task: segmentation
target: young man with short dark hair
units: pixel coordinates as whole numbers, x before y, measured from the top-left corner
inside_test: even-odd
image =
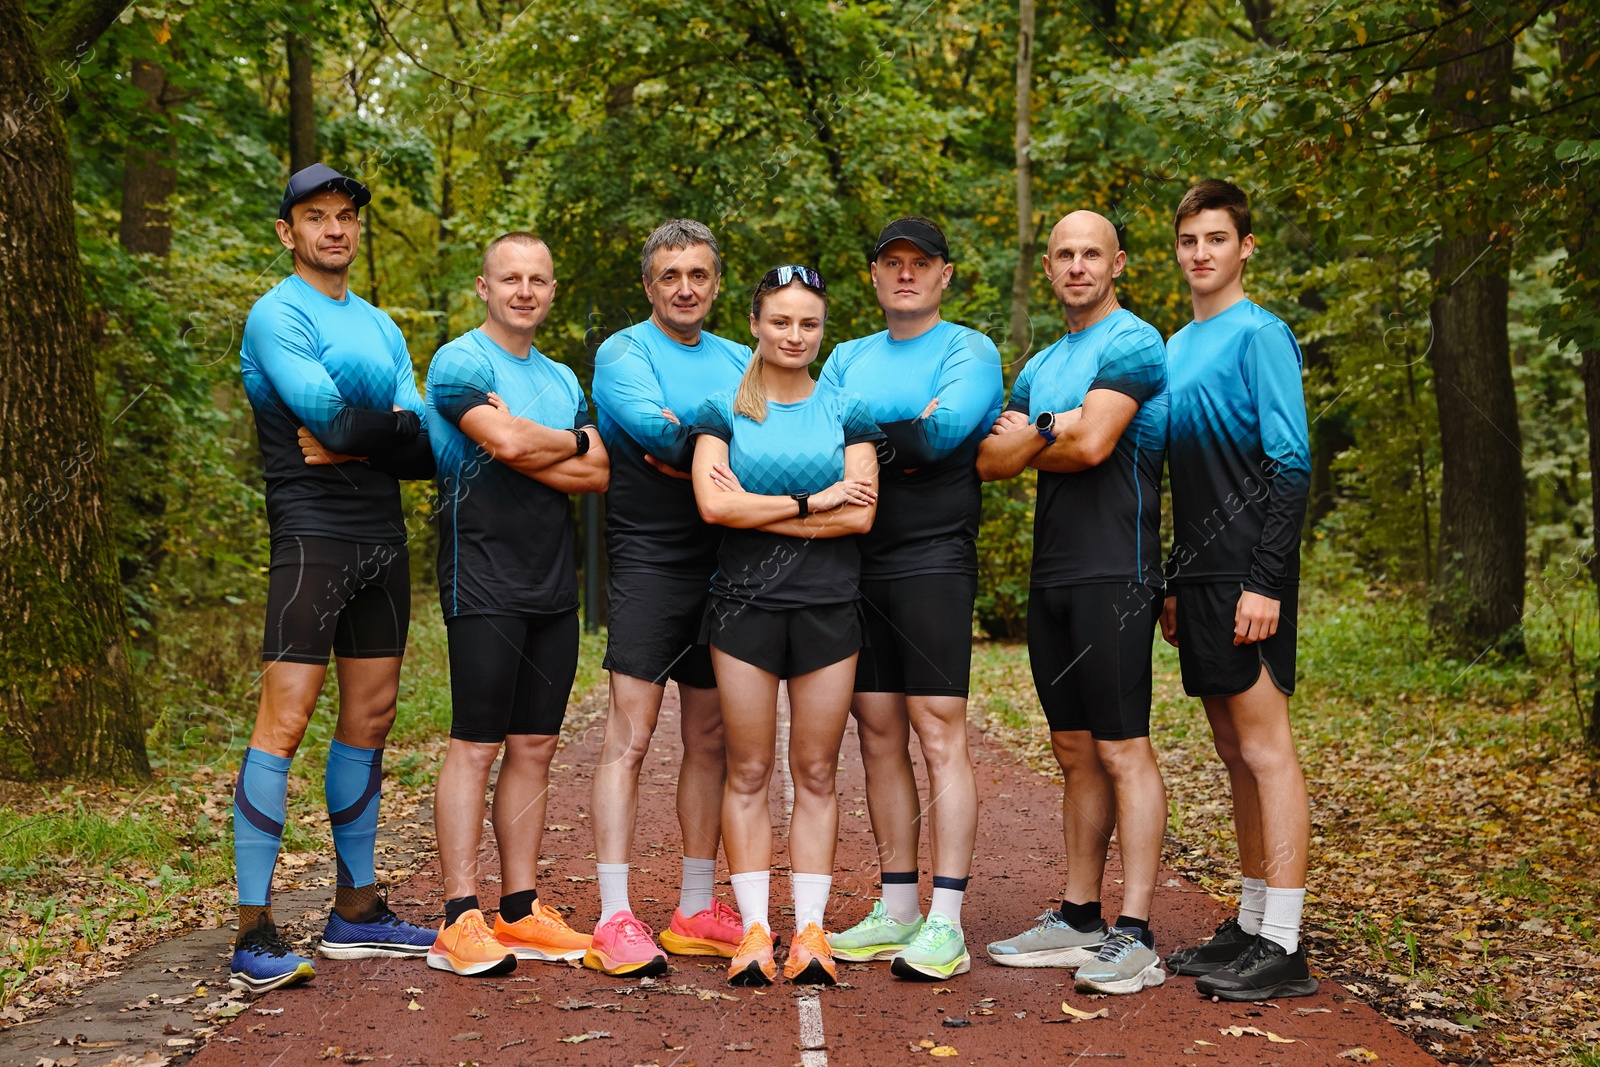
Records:
[[[1255,247],[1248,201],[1241,189],[1226,181],[1206,180],[1188,190],[1175,213],[1176,256],[1191,290],[1194,320],[1168,341],[1171,411],[1168,457],[1174,514],[1174,544],[1166,566],[1168,589],[1161,620],[1164,638],[1178,647],[1185,691],[1203,701],[1218,753],[1228,768],[1243,878],[1240,916],[1226,920],[1208,943],[1179,951],[1166,960],[1175,973],[1198,976],[1197,989],[1205,995],[1242,1002],[1311,994],[1317,988],[1298,940],[1309,849],[1309,802],[1289,722],[1288,699],[1294,688],[1299,541],[1309,490],[1309,443],[1298,346],[1287,324],[1246,298],[1241,277]]]

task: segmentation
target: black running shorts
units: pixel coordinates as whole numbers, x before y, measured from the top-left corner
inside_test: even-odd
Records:
[[[313,536],[288,536],[272,540],[262,660],[327,665],[330,652],[345,658],[399,657],[404,654],[410,615],[409,555],[405,544],[366,544]]]
[[[701,636],[709,645],[729,655],[786,679],[801,676],[847,659],[861,649],[863,638],[859,608],[855,601],[834,604],[777,610],[762,609],[734,600],[712,596],[705,613]]]
[[[709,592],[709,576],[679,576],[637,571],[611,571],[608,580],[608,643],[603,665],[606,670],[664,685],[669,678],[685,686],[707,689],[716,687],[708,648],[699,638]]]
[[[452,700],[451,738],[478,743],[498,743],[510,735],[553,735],[559,733],[574,680],[579,648],[579,623],[576,611],[544,616],[462,615],[447,621]]]
[[[1281,601],[1278,627],[1272,638],[1246,645],[1234,645],[1236,607],[1243,589],[1242,582],[1230,582],[1173,585],[1168,591],[1177,595],[1177,640],[1184,692],[1193,697],[1219,697],[1237,695],[1255,686],[1265,666],[1274,685],[1285,694],[1292,694],[1295,686],[1298,584],[1289,584]]]
[[[969,688],[972,644],[972,614],[976,591],[976,576],[961,574],[930,574],[891,579],[865,580],[860,582],[861,606],[866,643],[857,662],[855,691],[967,697]]]
[[[1031,667],[1037,692],[1052,732],[1088,730],[1096,740],[1120,740],[1148,736],[1152,690],[1152,644],[1161,602],[1156,592],[1139,583],[1119,582],[1030,588],[1027,627]]]

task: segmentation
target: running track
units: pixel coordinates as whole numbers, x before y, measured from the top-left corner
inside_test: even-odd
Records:
[[[1213,1003],[1196,996],[1192,979],[1177,978],[1137,996],[1093,999],[1070,991],[1070,972],[998,968],[981,953],[983,944],[1026,928],[1060,889],[1059,789],[973,729],[982,808],[977,862],[963,913],[974,970],[943,984],[910,984],[890,977],[887,964],[840,965],[841,987],[816,994],[780,984],[762,992],[727,987],[722,964],[682,958],[650,988],[569,966],[522,962],[514,975],[488,980],[460,979],[413,961],[317,961],[318,977],[306,986],[270,994],[229,1024],[191,1061],[204,1066],[338,1063],[421,1064],[770,1065],[1091,1064],[1336,1065],[1358,1062],[1421,1065],[1436,1063],[1354,996],[1326,979],[1317,996],[1265,1006]],[[590,929],[598,906],[588,816],[592,762],[600,739],[598,725],[557,753],[540,894],[546,903],[572,907],[572,925]],[[677,834],[673,792],[678,755],[676,690],[669,690],[651,757],[645,765],[632,885],[634,911],[660,930],[677,902]],[[865,914],[876,888],[857,741],[852,730],[840,758],[841,834],[829,928],[844,928]],[[1174,872],[1162,870],[1153,921],[1161,952],[1206,936],[1222,915],[1220,906]],[[436,862],[394,893],[390,902],[408,918],[437,924],[444,905]],[[775,923],[786,937],[789,891],[780,831],[772,898]],[[1113,864],[1105,888],[1106,914],[1114,917],[1121,870]],[[1070,1023],[1061,1002],[1108,1017]],[[1230,1027],[1253,1027],[1293,1042],[1221,1032]],[[498,861],[487,833],[482,869],[494,878]],[[786,783],[780,774],[773,785],[774,812],[782,817]],[[488,910],[498,899],[498,884],[486,880],[479,895]],[[1357,1045],[1377,1054],[1375,1062],[1338,1055]],[[718,895],[731,902],[725,868],[719,872]],[[608,1034],[571,1044],[561,1038],[593,1033]]]

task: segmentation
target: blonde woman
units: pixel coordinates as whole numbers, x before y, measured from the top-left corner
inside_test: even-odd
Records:
[[[768,985],[777,977],[769,910],[772,839],[768,792],[776,757],[777,694],[780,679],[787,679],[792,714],[788,756],[795,795],[789,842],[796,927],[783,972],[791,982],[833,984],[837,973],[822,924],[831,884],[838,820],[835,768],[849,709],[862,630],[857,608],[859,559],[855,536],[871,529],[877,503],[876,441],[882,437],[861,399],[811,379],[809,369],[821,345],[828,303],[822,276],[806,266],[783,266],[767,272],[754,292],[749,319],[756,350],[738,389],[708,398],[696,419],[693,482],[699,512],[707,522],[725,528],[704,629],[724,709],[727,769],[722,811],[723,836],[745,933],[728,970],[732,985]]]

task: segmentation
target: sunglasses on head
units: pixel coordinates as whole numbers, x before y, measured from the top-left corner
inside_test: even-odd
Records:
[[[813,269],[802,265],[786,265],[770,269],[762,278],[759,288],[766,289],[780,288],[787,285],[797,278],[805,285],[818,291],[825,291],[825,283],[820,273]]]

